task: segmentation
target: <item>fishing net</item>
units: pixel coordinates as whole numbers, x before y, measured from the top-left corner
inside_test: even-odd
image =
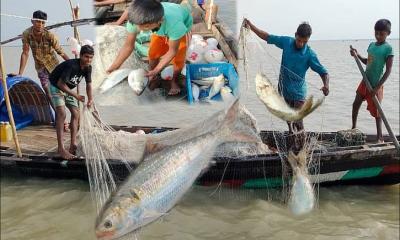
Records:
[[[255,96],[255,74],[261,73],[268,77],[273,83],[278,91],[285,89],[284,80],[294,84],[297,89],[305,88],[305,81],[285,66],[281,66],[279,57],[281,50],[272,45],[267,45],[266,41],[261,39],[254,33],[250,30],[242,26],[240,34],[239,51],[240,55],[239,68],[239,75],[241,79],[242,90],[245,94],[244,98],[248,102],[258,97]],[[292,151],[297,154],[303,149],[307,154],[303,157],[304,165],[302,173],[315,184],[313,186],[315,195],[318,196],[319,189],[317,184],[319,175],[320,157],[316,152],[322,151],[323,147],[318,140],[320,139],[320,131],[313,132],[297,131],[293,122],[290,124],[293,129],[293,133],[287,132],[288,124],[269,113],[265,107],[260,105],[260,100],[257,109],[264,109],[264,113],[256,117],[265,119],[267,114],[268,124],[267,128],[272,130],[273,145],[269,147],[274,148],[281,159],[282,167],[282,191],[281,200],[286,202],[290,199],[293,173],[292,168],[288,162],[289,152]],[[321,107],[310,115],[305,119],[312,117],[314,130],[317,122],[322,131],[323,125],[323,107]],[[321,86],[307,81],[308,96],[313,95],[321,99],[323,94],[319,91]],[[307,129],[306,123],[304,128]],[[285,79],[281,78],[285,75]]]

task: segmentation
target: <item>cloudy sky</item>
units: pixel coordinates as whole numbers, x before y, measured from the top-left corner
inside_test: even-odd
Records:
[[[299,23],[303,21],[308,21],[313,28],[312,40],[351,39],[374,39],[374,25],[377,19],[384,18],[389,19],[392,23],[392,31],[391,38],[399,39],[399,0],[237,0],[237,4],[238,28],[244,16],[247,17],[257,26],[271,33],[282,35],[294,35],[296,29]]]

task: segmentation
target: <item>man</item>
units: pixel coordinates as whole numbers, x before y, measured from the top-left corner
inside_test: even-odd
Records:
[[[150,81],[149,89],[154,89],[159,82],[155,76],[159,74],[163,68],[167,66],[172,61],[174,68],[174,73],[171,82],[171,87],[167,95],[175,95],[179,94],[180,90],[178,83],[178,79],[179,75],[182,70],[185,63],[187,46],[189,43],[189,36],[193,21],[188,4],[183,4],[179,5],[174,3],[164,2],[161,3],[157,0],[133,0],[129,8],[128,20],[127,27],[128,35],[124,44],[118,55],[107,71],[109,73],[119,68],[130,55],[134,49],[137,34],[141,31],[153,31],[149,48],[149,71],[147,75]]]
[[[24,31],[22,35],[23,51],[21,55],[18,75],[23,75],[29,55],[29,48],[31,48],[36,68],[42,87],[45,92],[49,102],[55,112],[55,108],[51,101],[49,87],[49,75],[59,63],[59,62],[55,53],[61,56],[64,60],[68,60],[69,58],[64,52],[60,45],[56,36],[52,33],[45,29],[45,23],[47,19],[47,15],[45,12],[38,10],[33,13],[32,26]]]
[[[56,110],[56,129],[58,145],[58,152],[61,157],[68,160],[74,158],[77,146],[76,139],[78,127],[79,113],[79,108],[78,101],[83,102],[85,101],[85,96],[77,95],[76,91],[72,91],[80,82],[84,77],[86,84],[86,91],[88,98],[87,106],[89,107],[93,104],[93,100],[91,82],[91,73],[92,71],[91,64],[94,54],[94,49],[89,45],[83,45],[80,51],[80,58],[65,61],[57,66],[51,73],[49,77],[50,81],[50,91],[53,104]],[[64,138],[63,124],[66,118],[65,105],[70,110],[71,116],[70,126],[71,130],[71,142],[69,150],[68,152],[63,146]]]
[[[323,83],[321,90],[326,97],[329,93],[329,76],[327,71],[320,63],[316,54],[307,44],[312,33],[311,26],[307,23],[301,23],[298,27],[294,37],[282,36],[276,36],[259,29],[255,26],[247,19],[245,19],[245,26],[249,28],[259,37],[264,40],[269,44],[273,44],[283,50],[279,80],[279,91],[289,105],[294,108],[301,108],[305,101],[307,92],[307,85],[305,79],[306,71],[310,68],[319,74]],[[289,133],[304,131],[303,120],[292,123],[288,121]],[[301,142],[304,139],[300,139]]]

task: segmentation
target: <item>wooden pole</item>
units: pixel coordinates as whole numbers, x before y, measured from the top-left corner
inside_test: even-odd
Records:
[[[211,0],[209,6],[208,13],[209,13],[207,21],[208,23],[208,30],[211,30],[212,22],[212,16],[213,12],[212,12],[214,4],[214,0]]]
[[[12,129],[13,137],[16,148],[18,155],[18,157],[22,158],[22,153],[20,147],[14,120],[12,110],[8,93],[8,91],[6,79],[5,69],[3,59],[2,48],[0,45],[0,65],[2,76],[2,82],[5,99],[7,110],[10,122]]]
[[[399,143],[390,126],[389,123],[386,118],[382,108],[375,94],[372,98],[373,101],[383,121],[388,132],[392,139],[395,146],[399,153],[400,153],[400,147]],[[357,56],[354,56],[354,58],[361,73],[363,77],[363,81],[364,81],[367,87],[367,88],[370,92],[372,91],[372,87],[365,72],[361,63]],[[350,49],[353,50],[353,48],[350,44]]]
[[[74,8],[71,0],[69,0],[69,3],[71,11],[72,16],[72,20],[75,21],[78,19],[79,11],[79,7],[77,6]],[[80,36],[78,30],[76,26],[73,27],[74,31],[74,37],[78,42],[80,45]],[[76,90],[78,95],[80,94],[79,87],[79,83]],[[79,54],[80,53],[76,53],[75,56],[75,58],[78,58]],[[78,100],[78,102],[78,107],[80,104]]]

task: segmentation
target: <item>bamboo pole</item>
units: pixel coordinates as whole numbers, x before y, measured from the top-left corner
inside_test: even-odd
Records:
[[[392,130],[390,125],[386,118],[383,110],[375,94],[373,97],[372,95],[372,99],[375,105],[376,106],[388,132],[391,137],[396,148],[399,153],[400,153],[400,146],[398,141]],[[363,77],[363,81],[364,81],[367,87],[368,91],[372,92],[372,87],[364,70],[360,61],[357,56],[354,56],[354,58],[361,73]],[[350,49],[353,50],[353,48],[350,44]]]
[[[72,27],[74,27],[82,25],[86,25],[97,20],[96,18],[86,18],[84,19],[80,19],[73,21],[68,21],[59,23],[45,27],[46,30],[50,30],[56,28],[64,26],[69,25]],[[1,42],[0,43],[2,45],[9,43],[22,38],[22,34],[21,34],[17,36],[3,41]]]
[[[79,11],[79,7],[77,6],[74,8],[71,0],[68,0],[69,2],[70,7],[72,16],[72,20],[75,21],[78,19]],[[73,27],[74,31],[74,37],[78,42],[80,45],[80,36],[78,30],[76,26]],[[76,91],[79,96],[80,93],[79,88],[79,84],[78,83]],[[76,53],[75,56],[75,58],[78,58],[79,54],[80,53]],[[80,103],[78,100],[78,105],[79,107]]]
[[[212,16],[213,12],[214,0],[211,0],[209,6],[209,13],[207,21],[208,25],[208,30],[211,30],[212,22]]]
[[[12,129],[13,137],[17,152],[19,157],[21,158],[22,156],[21,148],[20,147],[17,133],[13,116],[12,110],[8,93],[5,70],[3,59],[2,48],[1,44],[0,47],[0,65],[2,76],[2,82],[5,99],[7,110],[10,122]]]

